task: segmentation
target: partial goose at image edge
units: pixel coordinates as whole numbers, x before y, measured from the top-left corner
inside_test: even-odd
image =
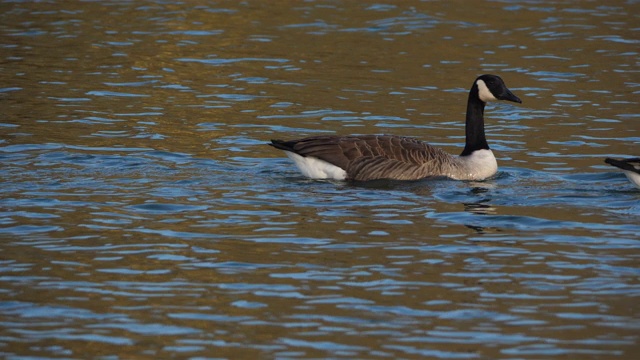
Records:
[[[616,159],[607,157],[604,162],[617,168],[621,170],[626,176],[630,182],[640,189],[640,157],[629,158],[621,159]]]

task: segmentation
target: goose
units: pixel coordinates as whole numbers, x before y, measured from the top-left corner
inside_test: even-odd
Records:
[[[357,135],[339,136],[333,135],[313,136],[295,140],[272,140],[268,145],[284,151],[304,176],[314,179],[325,179],[363,181],[380,179],[399,180],[417,180],[430,177],[445,177],[457,180],[484,180],[494,175],[497,171],[497,162],[486,140],[484,128],[484,109],[487,102],[501,100],[522,103],[521,99],[514,95],[507,87],[502,79],[497,75],[485,74],[476,78],[469,92],[467,105],[465,129],[466,133],[465,148],[459,156],[454,156],[436,147],[411,137],[388,135]]]
[[[636,187],[640,188],[640,158],[630,158],[619,160],[611,158],[606,158],[605,163],[609,164],[622,170],[632,184],[633,183]]]

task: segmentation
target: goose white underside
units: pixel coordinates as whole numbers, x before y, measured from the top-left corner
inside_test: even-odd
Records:
[[[289,151],[285,151],[286,155],[293,161],[303,175],[312,179],[329,179],[342,180],[346,179],[346,171],[339,167],[314,157],[305,157]]]
[[[458,180],[484,180],[494,175],[498,169],[497,161],[491,150],[485,149],[473,151],[470,155],[464,156],[458,156],[457,159],[461,164],[460,168],[455,169],[457,173],[449,174],[448,177]]]
[[[630,182],[634,184],[636,187],[640,188],[640,174],[637,173],[632,171],[627,170],[623,170],[624,174],[626,175]]]

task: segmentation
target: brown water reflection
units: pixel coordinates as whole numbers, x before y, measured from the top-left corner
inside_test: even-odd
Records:
[[[631,358],[638,349],[639,309],[638,304],[639,194],[624,177],[602,163],[605,156],[638,156],[638,2],[487,1],[475,3],[470,11],[468,1],[310,2],[15,2],[0,3],[0,98],[3,116],[0,122],[0,353],[8,358],[509,358]],[[264,144],[270,139],[322,133],[388,133],[420,137],[455,153],[461,151],[466,90],[480,73],[498,73],[523,100],[523,106],[500,104],[487,107],[487,134],[501,166],[498,177],[480,184],[439,180],[425,182],[352,184],[304,180],[287,160]]]

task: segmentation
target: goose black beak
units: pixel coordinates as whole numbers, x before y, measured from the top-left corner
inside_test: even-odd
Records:
[[[510,101],[518,103],[522,103],[522,100],[516,96],[509,90],[507,89],[505,93],[498,98],[500,100]]]

